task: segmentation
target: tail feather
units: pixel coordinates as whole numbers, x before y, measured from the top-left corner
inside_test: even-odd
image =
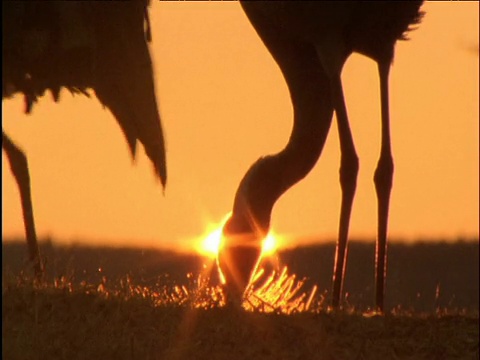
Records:
[[[96,14],[103,21],[97,21],[96,77],[95,92],[100,101],[109,108],[117,120],[127,140],[132,156],[135,156],[137,140],[141,142],[145,149],[147,155],[154,165],[156,174],[165,188],[167,177],[165,143],[155,92],[153,70],[144,27],[145,9],[141,2],[126,2],[111,4],[106,2]]]
[[[147,41],[151,35],[148,13],[149,0],[136,0],[120,2],[45,2],[2,2],[2,38],[4,47],[2,68],[3,72],[3,98],[8,97],[17,91],[24,94],[27,114],[31,111],[34,104],[48,89],[58,102],[61,88],[65,88],[74,93],[88,94],[87,89],[92,88],[102,104],[110,109],[125,135],[131,154],[135,158],[137,141],[141,142],[164,188],[167,180],[165,144],[155,93],[153,70]]]

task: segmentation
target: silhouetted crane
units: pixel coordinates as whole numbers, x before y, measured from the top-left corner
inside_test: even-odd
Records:
[[[23,94],[25,101],[25,112],[30,113],[34,104],[46,90],[50,91],[55,101],[59,100],[60,89],[65,88],[74,94],[79,93],[88,96],[88,88],[93,89],[98,100],[111,111],[123,131],[133,158],[136,152],[137,139],[143,144],[147,155],[153,164],[156,174],[164,187],[167,180],[164,139],[155,95],[152,65],[147,42],[151,40],[150,27],[148,16],[148,0],[137,0],[122,2],[87,1],[83,2],[69,1],[48,2],[42,1],[23,2],[19,1],[2,1],[3,52],[2,56],[3,84],[3,100],[17,93]],[[11,140],[2,129],[2,146],[9,160],[12,171],[20,190],[29,257],[33,263],[36,276],[42,275],[43,266],[38,247],[30,190],[30,180],[26,156]]]
[[[359,164],[348,121],[341,80],[342,67],[349,56],[355,51],[377,61],[380,76],[382,140],[380,157],[374,178],[378,201],[378,221],[376,253],[376,290],[375,303],[378,311],[384,311],[384,286],[386,270],[386,250],[389,201],[393,175],[393,164],[390,142],[388,92],[388,76],[394,53],[394,47],[397,40],[406,39],[405,34],[413,24],[419,24],[423,13],[419,11],[423,1],[340,1],[336,2],[312,1],[242,1],[243,8],[252,24],[279,66],[287,83],[294,109],[294,124],[289,142],[281,152],[261,158],[251,166],[239,185],[234,202],[232,215],[223,228],[225,244],[219,255],[219,264],[227,280],[226,291],[232,301],[238,303],[241,299],[261,250],[260,240],[268,233],[272,208],[279,197],[289,188],[308,174],[319,158],[329,130],[334,109],[336,114],[341,150],[340,180],[342,191],[342,203],[333,277],[332,306],[336,308],[340,303],[345,266],[349,223]]]

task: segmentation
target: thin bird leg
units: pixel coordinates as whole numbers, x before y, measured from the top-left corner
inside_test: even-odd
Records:
[[[2,129],[2,148],[4,149],[9,161],[12,173],[16,180],[20,193],[26,236],[29,254],[29,260],[33,263],[35,276],[39,280],[41,280],[44,271],[44,267],[40,255],[35,228],[30,186],[30,179],[27,159],[25,155],[11,140]]]
[[[332,308],[338,308],[342,292],[342,288],[346,265],[348,233],[352,206],[355,193],[359,163],[349,125],[340,74],[338,74],[331,79],[333,97],[336,114],[340,142],[341,150],[340,180],[342,191],[342,199],[339,229],[339,234],[336,249],[335,262],[334,264]]]
[[[386,270],[386,262],[387,232],[389,205],[390,196],[392,185],[394,167],[391,148],[389,120],[389,87],[388,83],[390,66],[390,62],[385,61],[377,63],[380,77],[381,97],[381,106],[382,138],[380,158],[374,175],[374,179],[378,202],[378,222],[376,250],[376,288],[375,303],[377,311],[384,312],[384,294]]]

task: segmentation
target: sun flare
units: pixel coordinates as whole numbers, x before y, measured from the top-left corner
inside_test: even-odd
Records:
[[[222,245],[222,231],[225,223],[231,215],[229,212],[225,217],[220,224],[213,224],[208,227],[204,235],[200,237],[199,241],[196,247],[199,253],[210,258],[216,258]],[[273,255],[278,249],[280,241],[280,236],[271,231],[270,231],[266,238],[262,241],[262,251],[261,256],[264,257]]]
[[[273,255],[276,252],[278,244],[277,238],[279,238],[273,232],[269,232],[267,236],[263,241],[262,248],[262,252],[261,257]]]
[[[207,235],[203,241],[201,245],[201,247],[200,252],[205,255],[209,257],[215,258],[217,255],[220,249],[222,237],[222,228],[218,228]]]
[[[231,216],[231,212],[224,217],[220,223],[212,223],[208,225],[206,230],[204,234],[198,239],[196,246],[197,251],[201,254],[207,257],[212,258],[216,258],[218,254],[221,247],[222,241],[222,230],[226,222]]]

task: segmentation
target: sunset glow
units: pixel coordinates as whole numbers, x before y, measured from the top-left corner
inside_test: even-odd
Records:
[[[214,259],[218,255],[222,242],[222,230],[226,222],[231,216],[231,212],[227,213],[220,223],[212,223],[208,225],[206,230],[204,234],[198,238],[196,242],[195,247],[198,252],[203,255]]]
[[[264,240],[263,242],[262,249],[262,257],[273,255],[277,250],[278,246],[278,236],[276,235],[271,231]]]
[[[201,244],[199,249],[202,254],[212,258],[216,257],[220,249],[222,237],[222,226],[212,232],[206,236]]]
[[[195,238],[195,249],[215,257],[220,234],[209,236],[222,226],[217,222],[231,208],[239,183],[254,161],[284,148],[291,134],[293,119],[291,100],[285,80],[278,66],[244,13],[239,2],[198,2],[152,1],[150,12],[152,39],[151,48],[158,104],[166,137],[169,179],[164,195],[153,174],[151,164],[140,145],[134,162],[121,130],[111,113],[94,97],[74,96],[63,90],[57,104],[47,94],[35,106],[31,115],[24,114],[24,98],[4,99],[2,110],[4,131],[28,156],[36,230],[39,238],[66,244],[77,242],[95,245],[117,246],[130,245],[191,249]],[[479,112],[478,2],[427,2],[423,5],[426,15],[418,29],[409,33],[410,41],[397,42],[390,81],[391,133],[395,173],[389,215],[389,240],[411,242],[421,239],[438,239],[479,238]],[[352,134],[361,164],[349,232],[351,238],[374,241],[377,227],[377,204],[373,178],[380,151],[381,137],[378,73],[374,62],[355,53],[345,64],[342,75]],[[336,241],[342,196],[337,171],[342,158],[334,118],[331,129],[317,165],[305,178],[286,192],[275,204],[271,219],[272,227],[280,234],[291,234],[287,246]],[[25,232],[18,188],[4,153],[2,160],[2,235],[4,239],[25,239]]]
[[[196,250],[201,254],[210,258],[216,258],[223,243],[222,240],[222,231],[225,223],[232,213],[228,213],[224,218],[220,224],[211,224],[208,228],[204,235],[200,237],[195,246]],[[273,255],[277,250],[281,241],[280,236],[271,231],[263,241],[261,257]]]

